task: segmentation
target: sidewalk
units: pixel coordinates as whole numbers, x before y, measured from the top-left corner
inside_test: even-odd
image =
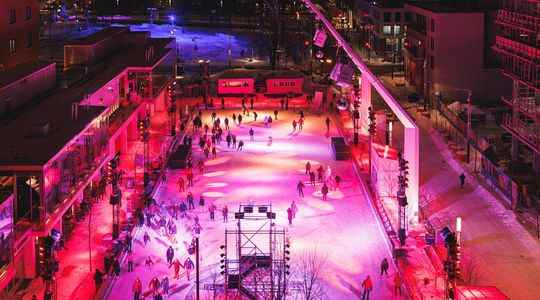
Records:
[[[514,213],[503,205],[499,195],[489,189],[487,185],[454,157],[441,134],[432,128],[430,119],[421,114],[414,106],[409,105],[409,111],[420,127],[420,154],[422,158],[420,184],[422,208],[437,231],[446,226],[454,227],[456,217],[460,216],[463,220],[463,259],[462,270],[467,284],[496,286],[512,299],[537,299],[540,291],[535,279],[540,271],[540,243],[536,240],[519,224]],[[397,88],[384,76],[382,80],[390,91],[401,100],[406,99],[407,92],[405,88]],[[465,173],[467,182],[463,190],[459,186],[459,178],[460,173]]]

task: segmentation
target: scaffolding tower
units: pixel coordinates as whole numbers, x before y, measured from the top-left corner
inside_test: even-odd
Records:
[[[289,250],[285,229],[277,228],[274,221],[276,216],[270,205],[240,205],[239,210],[235,213],[236,229],[225,229],[225,243],[221,247],[223,251],[222,255],[222,273],[225,277],[224,290],[226,295],[236,294],[243,298],[252,299],[284,299],[287,286]]]

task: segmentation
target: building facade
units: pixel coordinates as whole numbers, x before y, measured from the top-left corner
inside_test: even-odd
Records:
[[[411,18],[406,31],[406,39],[403,50],[404,54],[405,80],[411,85],[415,87],[419,93],[430,98],[434,94],[451,95],[472,93],[473,99],[482,100],[497,99],[509,90],[509,84],[489,62],[489,32],[492,27],[487,20],[487,12],[481,7],[468,4],[450,6],[436,2],[432,3],[426,3],[405,4],[405,8],[409,13]]]
[[[0,70],[7,69],[22,63],[37,60],[39,51],[39,33],[40,23],[39,6],[37,0],[1,0],[0,5]]]
[[[540,172],[540,120],[539,116],[540,98],[540,7],[539,1],[527,0],[503,0],[501,8],[497,13],[496,22],[498,26],[498,31],[495,44],[493,48],[500,56],[501,61],[502,73],[513,81],[513,89],[511,97],[503,97],[502,100],[512,111],[504,117],[502,125],[512,136],[512,161],[520,160],[520,151],[525,152],[523,156],[533,167],[536,172]]]

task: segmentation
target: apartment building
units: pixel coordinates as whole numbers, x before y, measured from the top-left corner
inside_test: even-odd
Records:
[[[83,63],[85,67],[91,64],[97,49],[109,49],[100,53],[99,60],[104,66],[88,76],[84,82],[69,88],[56,90],[19,114],[16,118],[0,126],[3,146],[0,153],[0,289],[13,286],[23,279],[34,278],[40,273],[39,248],[44,238],[54,232],[68,238],[76,214],[96,191],[106,186],[104,167],[111,158],[126,152],[129,142],[140,140],[137,125],[138,120],[166,110],[166,87],[169,83],[176,58],[176,45],[173,38],[154,39],[146,32],[130,32],[126,30],[106,30],[65,45],[65,52],[70,54],[67,61]],[[78,64],[71,63],[70,68],[76,68]],[[114,34],[116,39],[110,39],[109,34]]]
[[[473,100],[481,101],[497,99],[508,92],[511,84],[497,71],[496,65],[492,63],[489,50],[491,45],[490,37],[494,29],[489,18],[490,7],[474,1],[463,2],[459,1],[450,5],[440,2],[413,2],[405,4],[405,8],[410,15],[410,21],[407,25],[404,47],[404,64],[406,81],[429,99],[433,94],[454,95],[458,92],[467,95],[467,91],[471,91]]]
[[[504,117],[502,125],[512,136],[511,156],[513,161],[527,161],[537,173],[540,172],[540,120],[539,116],[540,96],[540,4],[533,0],[502,0],[501,8],[497,13],[496,21],[498,28],[495,44],[492,48],[500,55],[502,73],[512,81],[513,90],[510,97],[502,97],[502,102],[512,110]]]

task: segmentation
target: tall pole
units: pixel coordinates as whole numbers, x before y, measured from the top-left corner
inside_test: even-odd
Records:
[[[196,243],[196,299],[199,300],[200,300],[200,277],[199,258],[199,237],[196,237],[195,241]]]
[[[88,224],[88,229],[89,235],[88,239],[89,255],[89,271],[91,274],[92,270],[92,256],[91,237],[91,221],[92,211],[91,207],[89,211]]]
[[[469,89],[468,91],[467,104],[467,137],[466,135],[467,141],[467,162],[471,161],[470,160],[470,144],[471,132],[472,106],[472,93]]]

